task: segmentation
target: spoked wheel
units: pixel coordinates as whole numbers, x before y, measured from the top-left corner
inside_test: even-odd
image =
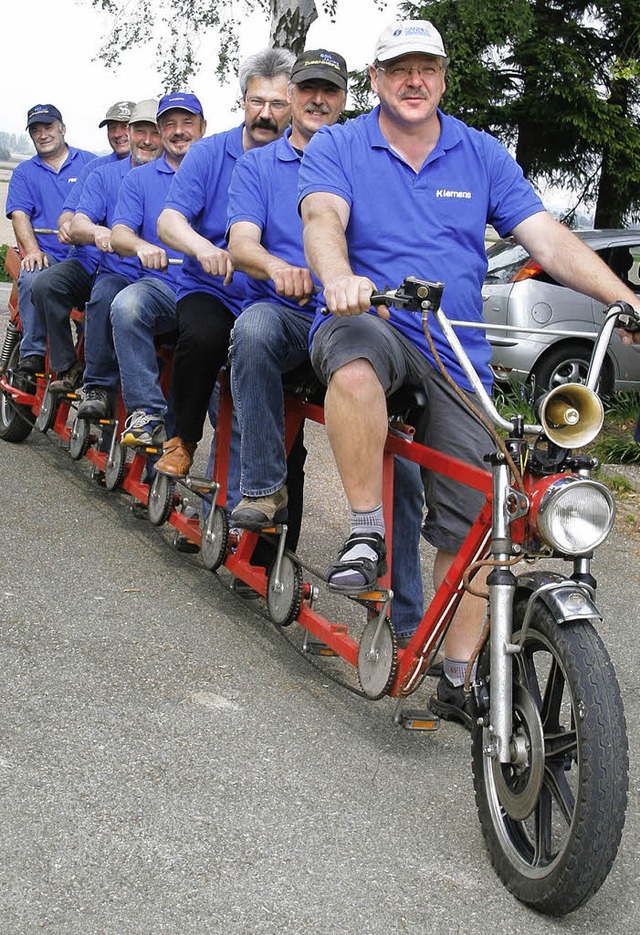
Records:
[[[104,474],[105,487],[110,491],[116,489],[122,482],[124,477],[127,461],[126,450],[118,441],[109,452],[105,463]]]
[[[37,428],[44,433],[51,429],[55,420],[59,399],[56,395],[51,393],[47,385],[35,423]]]
[[[173,503],[173,482],[167,475],[156,472],[154,479],[149,492],[147,508],[149,521],[154,525],[161,526],[166,522],[170,515]]]
[[[283,627],[290,625],[296,617],[301,606],[303,589],[302,569],[299,564],[284,553],[280,566],[280,578],[276,581],[276,574],[277,562],[274,562],[268,577],[266,594],[267,610],[272,621],[277,625]]]
[[[521,901],[549,915],[564,915],[584,903],[598,890],[610,870],[620,842],[627,801],[628,775],[628,744],[619,686],[606,650],[590,621],[579,621],[558,625],[547,608],[538,602],[527,629],[521,654],[514,656],[512,764],[501,764],[484,752],[491,739],[487,728],[475,727],[472,740],[474,785],[482,830],[494,868],[508,889]],[[527,601],[518,599],[515,606],[515,629],[521,626]],[[488,649],[480,663],[480,673],[488,671]],[[516,631],[513,642],[520,642]]]
[[[202,532],[201,543],[201,559],[204,567],[213,572],[217,570],[225,560],[229,536],[229,528],[226,510],[217,506],[209,510]]]
[[[395,633],[387,616],[381,621],[376,617],[368,622],[363,631],[358,650],[358,677],[363,690],[369,699],[376,700],[385,695],[393,682],[397,666],[397,651]]]
[[[70,455],[73,460],[80,460],[86,453],[89,447],[90,441],[90,424],[89,420],[76,417],[73,421],[69,438],[69,451]]]
[[[24,441],[32,431],[34,420],[34,414],[28,406],[16,405],[10,396],[0,392],[0,438],[7,442],[18,443]],[[7,381],[13,384],[12,372],[17,367],[19,356],[19,342],[13,349],[7,363]]]

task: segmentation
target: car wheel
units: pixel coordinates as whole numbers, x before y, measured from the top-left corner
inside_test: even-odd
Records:
[[[584,343],[576,342],[569,345],[564,344],[554,347],[539,359],[531,372],[531,377],[535,382],[536,391],[546,391],[567,383],[586,383],[592,349],[591,345]],[[607,357],[604,362],[598,388],[599,395],[607,395],[612,392],[614,383],[611,363]]]

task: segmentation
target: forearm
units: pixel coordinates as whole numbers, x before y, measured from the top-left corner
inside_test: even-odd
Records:
[[[310,269],[324,285],[334,279],[353,275],[349,259],[343,224],[338,214],[312,210],[304,210],[307,199],[303,202],[304,238],[305,255]]]
[[[26,213],[21,211],[13,211],[11,217],[14,232],[17,244],[23,255],[27,255],[37,253],[40,249],[30,219]]]
[[[141,248],[147,245],[148,243],[135,234],[133,230],[122,224],[115,224],[111,231],[111,241],[114,251],[121,256],[126,256],[131,257],[136,256]]]
[[[203,250],[211,246],[209,242],[194,230],[184,216],[179,212],[173,209],[166,208],[161,213],[158,219],[157,228],[158,236],[163,243],[175,250],[190,256],[195,256]]]

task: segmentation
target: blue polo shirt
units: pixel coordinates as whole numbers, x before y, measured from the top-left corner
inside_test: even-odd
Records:
[[[94,158],[83,166],[76,183],[68,194],[63,206],[63,211],[70,211],[75,213],[86,179],[91,172],[100,165],[109,164],[119,161],[116,154],[113,150],[110,154]],[[75,245],[71,249],[67,258],[79,261],[91,276],[96,272],[100,258],[100,252],[94,245]]]
[[[228,227],[239,221],[249,221],[258,226],[262,232],[261,244],[271,254],[279,257],[294,266],[306,268],[302,236],[302,223],[297,208],[297,188],[301,157],[290,144],[290,127],[283,137],[267,145],[249,150],[237,161],[229,186]],[[278,295],[272,279],[257,280],[247,276],[247,297],[243,308],[258,301],[272,302],[314,316],[316,307],[315,297],[305,306],[299,306],[296,300]]]
[[[157,233],[157,220],[162,210],[174,176],[176,171],[167,163],[164,153],[160,158],[150,163],[138,167],[136,171],[128,173],[123,180],[118,195],[112,226],[119,223],[125,225],[147,242],[163,247],[169,257],[183,259],[183,254],[164,246]],[[166,272],[142,267],[137,258],[132,258],[139,264],[142,276],[153,276],[163,280],[175,290],[180,267],[176,265],[169,265]]]
[[[445,282],[442,306],[450,318],[483,322],[481,290],[487,267],[484,239],[486,223],[491,223],[502,236],[528,217],[545,209],[514,159],[496,139],[438,111],[442,131],[437,144],[417,174],[391,147],[379,130],[378,108],[341,126],[321,128],[305,148],[299,176],[299,201],[312,192],[332,192],[345,200],[351,209],[346,233],[350,263],[355,274],[369,277],[378,288],[398,286],[407,275]],[[487,389],[491,387],[490,348],[483,330],[463,328],[457,334]],[[411,340],[436,367],[422,331],[421,316],[392,307],[390,323]],[[454,379],[469,389],[469,384],[434,319],[429,326],[437,350]],[[326,320],[318,315],[309,339]]]
[[[83,166],[95,158],[94,153],[69,146],[67,158],[57,173],[37,155],[19,165],[14,169],[9,182],[6,203],[6,215],[9,219],[13,211],[19,210],[27,214],[34,228],[46,228],[55,229],[66,198],[77,182]],[[58,241],[57,235],[36,234],[36,239],[41,250],[58,261],[65,260],[71,247]]]
[[[132,166],[131,157],[98,166],[87,177],[75,212],[83,214],[96,224],[110,228],[112,227],[119,190],[124,178],[133,168],[138,169],[142,166]],[[116,273],[125,277],[132,283],[141,277],[141,268],[137,257],[121,257],[116,253],[99,252],[100,256],[97,279],[108,273]]]
[[[173,179],[164,207],[176,210],[184,216],[196,232],[220,248],[226,250],[227,208],[228,190],[232,172],[238,159],[243,155],[242,137],[243,125],[199,140],[190,147]],[[223,277],[207,275],[195,257],[186,256],[178,277],[177,299],[194,292],[206,292],[216,296],[236,317],[241,312],[245,295],[247,276],[235,271],[232,283],[228,287],[223,287]]]

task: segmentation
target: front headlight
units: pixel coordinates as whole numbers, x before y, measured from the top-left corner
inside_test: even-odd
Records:
[[[609,490],[603,485],[593,480],[573,475],[564,475],[554,479],[538,497],[533,491],[531,517],[532,523],[541,539],[554,550],[567,555],[583,555],[591,552],[605,540],[611,530],[615,516],[615,503]]]

